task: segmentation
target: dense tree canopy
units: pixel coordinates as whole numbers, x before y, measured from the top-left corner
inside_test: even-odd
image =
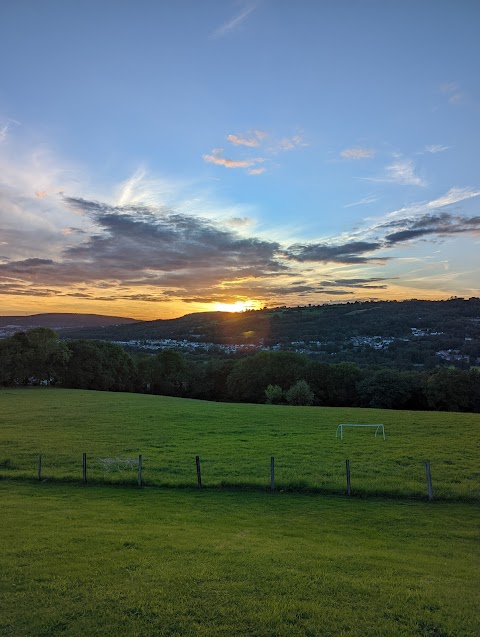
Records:
[[[252,355],[227,359],[208,356],[188,358],[178,351],[163,350],[156,354],[130,354],[119,345],[103,341],[75,340],[63,342],[49,329],[40,328],[20,333],[0,341],[0,385],[7,386],[34,384],[60,384],[66,387],[112,391],[136,391],[210,400],[268,403],[310,404],[332,406],[357,406],[399,409],[423,409],[480,412],[480,372],[476,369],[438,368],[420,371],[408,371],[382,367],[360,368],[352,363],[327,364],[313,360],[302,354],[286,351],[262,351]]]

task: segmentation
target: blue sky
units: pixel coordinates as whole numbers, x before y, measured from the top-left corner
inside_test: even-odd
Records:
[[[479,295],[480,91],[478,77],[480,4],[473,2],[366,2],[183,0],[172,2],[137,1],[3,0],[0,10],[0,58],[2,62],[0,108],[0,313],[75,311],[157,318],[219,308],[351,301],[357,299],[442,298]]]

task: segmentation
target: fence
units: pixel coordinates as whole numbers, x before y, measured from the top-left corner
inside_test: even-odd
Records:
[[[74,464],[69,473],[55,476],[54,465],[49,466],[45,461],[45,454],[38,454],[36,465],[36,477],[37,481],[54,480],[68,480],[79,481],[86,485],[92,475],[94,483],[119,483],[135,484],[139,487],[146,486],[168,486],[167,484],[153,480],[144,481],[144,462],[142,453],[135,457],[96,457],[83,452],[82,456],[78,458],[77,471]],[[270,456],[270,479],[268,483],[268,463],[265,461],[265,480],[263,484],[256,481],[247,484],[241,481],[233,482],[224,481],[213,483],[212,487],[254,487],[266,489],[272,492],[283,491],[338,492],[334,489],[304,482],[289,484],[276,484],[276,465],[275,456]],[[424,480],[424,490],[419,490],[415,493],[404,493],[398,490],[389,492],[375,489],[369,491],[374,495],[383,495],[425,497],[430,501],[434,499],[432,480],[431,466],[429,461],[423,461],[425,475]],[[344,487],[340,491],[350,496],[358,493],[364,495],[368,492],[363,485],[355,490],[355,466],[351,467],[350,459],[345,459]],[[191,480],[170,486],[196,487],[200,490],[206,486],[202,479],[202,464],[199,454],[191,462]],[[24,471],[19,474],[15,472],[15,467],[0,463],[0,477],[19,477],[24,479],[35,478],[34,465],[30,476],[28,471]],[[109,480],[115,473],[117,479]]]

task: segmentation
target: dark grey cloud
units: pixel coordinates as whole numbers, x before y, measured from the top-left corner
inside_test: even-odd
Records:
[[[312,262],[336,262],[348,264],[359,264],[380,259],[376,257],[362,256],[371,253],[383,248],[383,244],[378,241],[355,241],[336,245],[323,243],[295,244],[289,247],[286,253],[291,259],[301,262],[311,261]]]
[[[383,251],[403,242],[452,234],[479,232],[480,216],[468,217],[445,212],[395,220],[370,228],[371,239],[337,243],[315,242],[298,242],[284,249],[275,241],[240,235],[234,228],[202,218],[177,212],[167,208],[154,208],[146,206],[113,206],[100,202],[63,196],[64,205],[85,216],[94,232],[89,234],[73,225],[64,229],[63,240],[70,243],[61,250],[55,243],[54,258],[44,258],[30,249],[23,255],[0,261],[0,294],[26,294],[71,296],[79,299],[149,301],[156,303],[177,298],[187,302],[230,302],[250,297],[276,301],[288,296],[351,295],[360,290],[381,290],[387,288],[386,279],[380,277],[327,279],[311,282],[319,263],[358,265],[386,262],[390,257],[381,255]],[[228,280],[228,287],[221,285]]]
[[[459,234],[476,233],[480,231],[480,216],[468,217],[444,212],[439,214],[431,215],[422,215],[421,217],[396,220],[381,226],[387,228],[402,228],[394,232],[386,234],[385,241],[390,245],[424,237],[428,235],[442,237]]]
[[[255,268],[258,274],[286,271],[286,266],[277,259],[280,244],[255,238],[244,238],[233,231],[220,227],[206,219],[194,217],[164,209],[157,210],[136,206],[125,208],[114,207],[96,202],[91,202],[80,199],[66,198],[67,204],[90,215],[102,231],[76,246],[67,249],[64,254],[66,260],[79,260],[97,264],[108,271],[113,268],[115,276],[118,265],[132,273],[151,269],[156,272],[173,272],[185,269],[214,268],[225,271],[238,269],[248,264],[249,268]]]
[[[371,278],[355,278],[347,279],[325,280],[320,282],[321,287],[338,287],[338,286],[355,288],[358,289],[386,289],[388,285],[382,284],[378,285],[379,282],[391,280],[389,278],[375,277]]]

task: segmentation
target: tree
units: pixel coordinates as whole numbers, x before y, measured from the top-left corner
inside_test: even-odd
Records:
[[[111,391],[132,391],[136,384],[136,370],[131,357],[117,344],[99,341],[78,340],[69,342],[68,346],[71,353],[71,357],[66,368],[63,381],[65,386],[75,388]]]
[[[227,388],[230,398],[243,402],[252,402],[259,403],[265,400],[264,388],[271,384],[280,386],[284,391],[297,381],[304,377],[309,363],[308,359],[304,356],[294,352],[272,352],[262,351],[262,352],[241,360],[235,364],[227,380]]]
[[[418,387],[415,382],[416,376],[410,372],[403,372],[393,369],[388,368],[373,372],[358,383],[358,390],[361,402],[364,406],[377,408],[394,409],[406,409],[410,408]]]
[[[298,406],[305,405],[312,405],[314,401],[314,395],[310,387],[306,381],[302,379],[296,382],[286,393],[286,399],[289,404]]]
[[[66,344],[60,341],[56,332],[47,328],[40,327],[28,331],[26,334],[28,338],[29,348],[29,375],[34,378],[36,382],[45,382],[48,384],[54,384],[62,375],[66,365],[71,355]]]
[[[458,369],[441,369],[429,377],[426,384],[426,394],[429,408],[434,410],[455,411],[462,411],[467,412],[480,410],[480,373],[476,370],[465,371]]]
[[[5,385],[10,385],[46,382],[48,384],[54,383],[61,377],[70,356],[70,352],[65,344],[59,340],[58,335],[52,330],[45,328],[37,328],[24,332],[18,332],[1,343],[0,350],[0,382]]]
[[[265,390],[266,401],[265,399],[266,404],[277,404],[281,402],[283,397],[283,391],[280,386],[276,385],[269,384]]]
[[[159,394],[181,396],[185,394],[189,383],[189,369],[184,356],[180,353],[174,350],[166,350],[161,351],[156,357],[153,365],[152,376],[152,391]]]

